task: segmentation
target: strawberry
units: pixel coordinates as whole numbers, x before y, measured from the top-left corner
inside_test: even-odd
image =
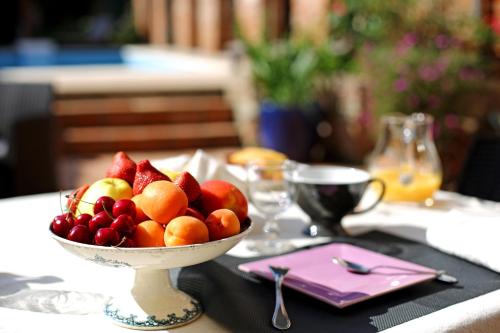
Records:
[[[192,202],[196,200],[200,196],[201,192],[200,186],[197,180],[196,180],[189,172],[185,171],[178,175],[174,181],[180,188],[184,191],[188,198],[188,202]]]
[[[69,212],[74,215],[79,202],[83,195],[89,187],[89,184],[86,184],[74,190],[68,197],[67,204],[68,213]]]
[[[133,196],[140,194],[147,185],[155,181],[164,180],[171,181],[169,177],[162,173],[150,164],[149,160],[143,160],[139,162],[138,161],[137,165],[134,182],[133,183]]]
[[[115,178],[119,178],[125,180],[131,185],[133,184],[135,176],[136,170],[136,163],[124,152],[120,151],[114,155],[112,163],[106,174],[107,177]]]

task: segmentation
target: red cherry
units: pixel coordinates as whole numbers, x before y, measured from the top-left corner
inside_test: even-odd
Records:
[[[70,213],[65,213],[60,215],[59,215],[54,218],[54,219],[65,220],[71,225],[71,227],[73,226],[75,221],[73,215]]]
[[[61,216],[57,216],[59,217],[54,218],[51,224],[51,230],[57,235],[61,237],[66,238],[69,232],[73,225],[64,218],[58,218]]]
[[[118,245],[121,239],[119,233],[115,230],[111,228],[106,227],[104,228],[100,228],[96,233],[94,239],[96,245],[105,246],[114,246]]]
[[[109,227],[113,220],[112,219],[105,211],[102,211],[98,213],[89,221],[89,229],[92,235],[93,234],[94,234],[101,228]]]
[[[96,201],[93,210],[95,215],[96,214],[103,211],[104,211],[111,215],[113,207],[115,200],[112,198],[108,196],[100,196]]]
[[[67,238],[69,240],[81,243],[88,244],[91,242],[91,235],[88,227],[84,225],[75,225],[69,232]]]
[[[74,224],[75,226],[80,225],[84,225],[88,227],[90,220],[92,219],[92,215],[85,213],[76,217]]]
[[[135,220],[136,214],[136,208],[135,204],[132,200],[128,199],[121,199],[117,201],[116,201],[114,205],[113,204],[112,212],[114,217],[117,217],[123,214],[129,215],[132,219],[133,220]]]
[[[121,214],[123,215],[119,215],[111,224],[110,227],[116,230],[120,235],[127,236],[131,236],[134,232],[136,228],[134,221],[131,216],[125,214]]]

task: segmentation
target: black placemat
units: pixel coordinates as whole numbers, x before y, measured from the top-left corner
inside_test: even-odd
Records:
[[[372,250],[437,269],[443,269],[460,280],[457,285],[446,285],[435,280],[407,288],[360,303],[344,309],[339,309],[285,287],[283,291],[287,309],[292,321],[290,332],[378,332],[455,304],[487,293],[500,288],[500,275],[485,268],[446,254],[425,245],[374,231],[361,237],[335,240],[347,242]],[[237,270],[238,264],[256,259],[242,259],[225,255],[213,261],[181,269],[179,276],[178,287],[190,294],[201,302],[206,314],[214,320],[234,332],[276,332],[270,322],[274,306],[274,286],[272,282],[254,278]]]

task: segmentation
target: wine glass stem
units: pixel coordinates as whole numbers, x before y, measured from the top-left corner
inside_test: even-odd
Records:
[[[279,237],[280,229],[279,231],[279,226],[275,217],[276,216],[272,216],[267,218],[265,223],[263,227],[263,231],[265,236],[266,241],[270,244],[274,244]]]

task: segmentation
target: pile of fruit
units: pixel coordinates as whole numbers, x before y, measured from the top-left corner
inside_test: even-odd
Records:
[[[51,223],[51,229],[54,234],[75,242],[104,246],[135,247],[155,247],[187,245],[217,240],[238,234],[242,229],[242,224],[247,220],[248,206],[247,200],[240,190],[231,183],[221,180],[210,180],[201,184],[188,172],[177,172],[161,171],[152,166],[148,159],[135,163],[125,152],[118,152],[114,157],[111,167],[107,171],[106,178],[101,179],[90,185],[86,184],[75,190],[68,198],[66,212],[55,217]]]

